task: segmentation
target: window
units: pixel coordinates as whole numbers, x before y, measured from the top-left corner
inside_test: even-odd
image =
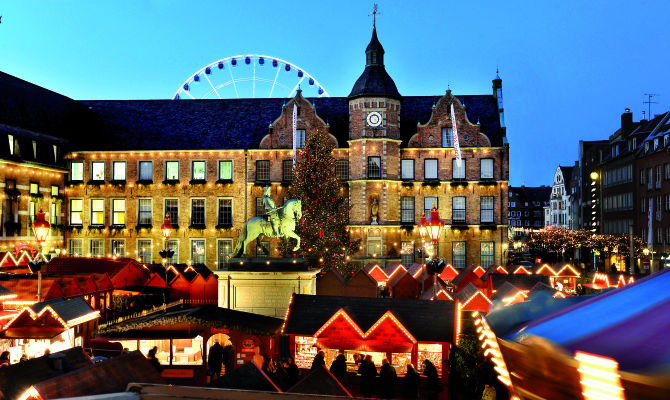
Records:
[[[481,196],[480,199],[480,219],[481,223],[490,223],[494,222],[494,197],[490,196]],[[528,212],[525,213],[528,214]]]
[[[449,148],[453,147],[453,132],[452,128],[448,128],[444,127],[446,128],[442,128],[441,132],[442,136],[442,147],[445,148]]]
[[[665,198],[665,211],[670,211],[670,195],[666,195]]]
[[[137,243],[138,257],[140,262],[143,263],[148,264],[152,262],[152,241],[149,239],[138,239]]]
[[[74,257],[81,256],[83,255],[83,240],[81,239],[70,239],[68,245],[69,243],[68,250],[69,254]]]
[[[653,169],[651,168],[648,169],[648,174],[647,187],[648,189],[652,189],[653,177]]]
[[[460,269],[465,268],[467,263],[466,258],[466,242],[462,241],[452,242],[452,265],[456,268]]]
[[[665,171],[665,175],[664,173],[665,180],[670,180],[670,163],[666,163],[664,166]]]
[[[490,241],[482,241],[480,244],[480,265],[485,268],[491,265],[495,264],[494,242]],[[528,221],[526,221],[526,226],[528,226]]]
[[[179,199],[165,199],[164,206],[164,211],[165,209],[164,215],[169,216],[170,224],[174,226],[179,226]]]
[[[434,180],[438,179],[438,160],[436,159],[425,159],[424,162],[424,179],[427,180],[433,179]]]
[[[230,258],[232,251],[233,246],[232,245],[233,242],[232,239],[219,239],[217,244],[218,250],[218,261],[217,259],[218,268],[220,269],[224,268],[227,264]]]
[[[138,200],[138,225],[152,225],[152,198],[142,198]]]
[[[194,181],[202,181],[206,180],[206,162],[204,161],[192,161],[192,174],[191,179]]]
[[[232,206],[233,201],[232,198],[226,198],[224,199],[219,199],[218,202],[219,209],[218,218],[218,225],[232,226],[233,223]]]
[[[284,182],[288,182],[292,181],[293,175],[293,161],[291,160],[283,160],[282,167],[282,179]]]
[[[37,183],[31,182],[30,185],[29,192],[31,195],[35,195],[39,194],[39,183]]]
[[[111,242],[111,252],[113,256],[124,257],[125,255],[125,239],[112,239]]]
[[[269,181],[270,179],[270,161],[268,160],[257,160],[256,163],[256,180],[259,181]]]
[[[401,241],[401,263],[407,267],[411,266],[414,262],[414,241]]]
[[[167,249],[172,250],[174,253],[172,257],[168,259],[168,264],[174,264],[178,263],[178,259],[179,241],[176,239],[172,239],[167,241]]]
[[[410,196],[401,196],[400,206],[401,212],[401,223],[415,223],[415,210],[414,212],[415,201],[414,197]]]
[[[381,157],[376,156],[368,157],[367,178],[371,179],[376,179],[381,178]]]
[[[139,180],[144,181],[153,181],[153,162],[151,161],[139,161],[138,167],[139,171]]]
[[[428,218],[430,218],[430,212],[433,206],[433,203],[439,210],[439,201],[438,197],[424,197],[424,215]]]
[[[367,256],[372,257],[376,257],[381,255],[382,253],[382,238],[380,237],[369,237],[367,240]]]
[[[219,180],[228,181],[232,181],[233,179],[233,164],[232,160],[220,160],[219,163]]]
[[[178,181],[179,179],[179,161],[166,161],[165,164],[165,180],[168,181]]]
[[[112,225],[125,225],[126,221],[125,217],[126,215],[125,199],[112,199]]]
[[[104,206],[104,199],[91,199],[91,225],[105,225]]]
[[[59,202],[51,202],[49,206],[49,222],[52,224],[60,224],[61,203]]]
[[[265,207],[263,203],[262,197],[257,197],[256,200],[256,216],[261,217],[266,217],[266,212]]]
[[[656,168],[656,182],[655,187],[656,189],[660,189],[662,184],[662,167],[661,165],[657,165]]]
[[[96,257],[104,257],[104,239],[91,239],[90,244],[90,250],[91,256]]]
[[[205,225],[205,199],[192,199],[191,218],[191,226],[201,226]]]
[[[480,175],[481,179],[493,179],[494,175],[493,171],[494,169],[494,163],[493,159],[481,159],[480,162]]]
[[[70,225],[81,225],[83,222],[82,218],[83,204],[83,199],[70,199]]]
[[[640,172],[640,184],[643,185],[645,184],[646,172],[643,168]]]
[[[191,242],[191,258],[192,264],[205,264],[205,239],[192,239]]]
[[[336,175],[338,180],[348,180],[349,176],[349,161],[347,160],[337,160],[335,165],[335,169]]]
[[[51,185],[51,196],[54,197],[59,196],[60,194],[60,187],[56,185]]]
[[[95,161],[91,163],[91,180],[96,181],[104,181],[105,177],[105,163],[100,161]]]
[[[115,181],[125,181],[126,179],[126,162],[124,161],[114,161],[112,164],[112,179]]]
[[[10,152],[10,155],[14,155],[14,136],[10,134],[8,134],[8,140]]]
[[[301,129],[296,129],[296,148],[304,148],[305,140],[305,130]]]
[[[460,166],[457,159],[453,159],[452,161],[453,179],[465,179],[466,177],[466,172],[465,174],[466,166],[466,161],[461,159]]]
[[[401,179],[406,180],[410,180],[414,179],[414,160],[412,159],[402,159],[401,162]]]
[[[466,198],[461,196],[457,197],[452,197],[452,220],[454,223],[459,222],[464,223],[466,220]]]

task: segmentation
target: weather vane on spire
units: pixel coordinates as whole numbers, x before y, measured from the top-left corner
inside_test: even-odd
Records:
[[[373,27],[376,27],[376,15],[379,14],[378,9],[378,4],[376,3],[374,3],[372,12],[369,13],[369,15],[373,15]]]

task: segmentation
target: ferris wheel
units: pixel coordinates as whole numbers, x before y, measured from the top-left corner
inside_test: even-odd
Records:
[[[328,93],[316,79],[301,67],[287,61],[274,57],[250,54],[233,56],[218,60],[205,66],[194,73],[181,84],[173,96],[175,100],[183,99],[248,98],[264,97],[271,98],[288,98],[293,97],[298,89],[302,89],[304,97],[329,97]]]

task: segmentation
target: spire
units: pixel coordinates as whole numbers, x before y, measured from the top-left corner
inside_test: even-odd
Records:
[[[378,39],[376,31],[376,27],[373,26],[373,30],[371,39],[365,51],[366,55],[366,66],[375,65],[384,66],[383,57],[385,52],[381,44]]]
[[[364,95],[381,96],[395,98],[401,97],[393,80],[388,74],[385,69],[384,62],[384,57],[385,51],[378,38],[375,25],[373,25],[372,37],[365,50],[366,56],[366,60],[365,69],[354,85],[354,86],[348,98],[359,97]]]

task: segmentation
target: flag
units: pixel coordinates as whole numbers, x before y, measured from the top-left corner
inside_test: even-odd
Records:
[[[458,136],[457,131],[457,127],[455,117],[453,102],[451,104],[451,118],[452,126],[453,144],[455,151],[455,156],[457,161],[457,165],[460,167],[462,163],[461,159],[461,155]]]
[[[648,247],[652,248],[653,246],[653,235],[652,228],[653,206],[653,197],[649,198],[648,220],[648,228],[647,241]]]
[[[292,116],[292,135],[293,149],[292,147],[293,155],[293,166],[295,169],[296,159],[296,153],[297,131],[297,106],[294,101],[294,104]]]

